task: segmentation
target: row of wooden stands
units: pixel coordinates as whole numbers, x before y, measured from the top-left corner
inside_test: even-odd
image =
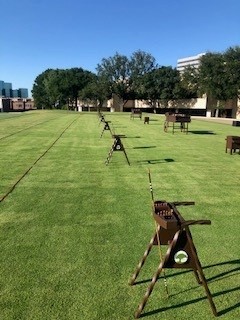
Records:
[[[177,208],[179,206],[193,205],[195,202],[167,202],[163,200],[153,202],[153,217],[155,221],[155,232],[149,243],[147,248],[134,273],[129,282],[130,285],[134,285],[139,274],[153,246],[157,245],[162,253],[161,246],[164,245],[168,246],[164,258],[161,254],[160,263],[142,300],[135,313],[135,318],[139,318],[157,281],[162,273],[164,274],[164,281],[168,296],[168,290],[166,286],[165,269],[172,268],[188,269],[192,270],[196,279],[197,283],[203,285],[211,308],[214,315],[217,316],[217,311],[207,284],[200,261],[199,260],[189,227],[193,225],[207,225],[211,224],[211,220],[184,220]],[[193,317],[189,314],[189,318]]]
[[[130,286],[136,284],[136,280],[149,254],[154,246],[158,246],[160,254],[160,262],[156,271],[152,278],[151,282],[148,287],[146,292],[135,313],[135,319],[140,317],[151,294],[157,281],[160,279],[160,275],[163,274],[164,278],[164,284],[168,296],[168,291],[165,273],[165,269],[188,269],[192,270],[198,284],[204,287],[210,306],[214,315],[217,316],[217,311],[205,277],[203,271],[193,240],[190,230],[190,226],[195,225],[207,225],[211,224],[211,220],[185,220],[177,209],[180,206],[194,205],[194,202],[168,202],[164,200],[154,201],[152,193],[152,214],[155,224],[155,231],[136,269],[129,282]],[[114,152],[123,152],[129,166],[130,164],[127,154],[121,139],[126,137],[123,135],[117,135],[112,132],[109,122],[105,119],[104,115],[100,113],[99,115],[100,121],[104,126],[101,136],[102,137],[104,131],[109,131],[113,139],[113,143],[108,154],[105,164],[108,165]],[[162,254],[161,246],[167,246],[165,255]],[[152,192],[150,170],[149,171],[149,175],[151,194]]]
[[[110,121],[108,121],[106,120],[104,115],[103,113],[99,111],[98,114],[100,120],[99,123],[100,125],[102,122],[103,126],[104,124],[103,129],[100,136],[101,139],[105,131],[109,131],[112,137],[113,134],[110,126]]]
[[[172,127],[172,132],[174,135],[174,131],[178,129],[180,129],[182,133],[183,132],[188,133],[188,123],[192,122],[191,121],[191,117],[190,115],[174,113],[166,113],[165,116],[166,117],[164,123],[164,131],[167,132],[169,127]]]
[[[121,139],[125,137],[125,135],[119,135],[115,134],[111,128],[110,123],[111,123],[110,121],[106,121],[105,117],[100,111],[99,113],[100,123],[103,123],[103,128],[100,138],[102,138],[103,134],[105,131],[109,131],[113,139],[113,143],[109,151],[106,159],[105,164],[108,165],[112,157],[114,152],[123,152],[124,155],[127,161],[128,165],[130,165],[130,162],[127,155],[126,151],[122,142]]]

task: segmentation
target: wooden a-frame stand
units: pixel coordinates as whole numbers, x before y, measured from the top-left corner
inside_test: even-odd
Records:
[[[99,126],[101,122],[105,122],[105,117],[100,111],[98,114],[100,121],[99,122]]]
[[[110,131],[111,136],[113,136],[109,123],[111,122],[107,121],[104,120],[104,126],[102,132],[100,136],[100,139],[103,135],[104,131]]]
[[[139,318],[156,283],[164,269],[171,268],[177,268],[192,269],[193,272],[198,283],[203,285],[214,316],[217,316],[217,311],[207,284],[192,238],[189,227],[190,225],[201,224],[211,224],[211,220],[193,220],[185,221],[179,212],[176,207],[180,205],[191,205],[195,202],[177,202],[169,203],[165,201],[155,201],[153,207],[153,216],[156,222],[157,228],[155,233],[152,238],[129,283],[131,285],[133,285],[151,250],[154,245],[169,245],[165,256],[160,263],[145,294],[143,299],[135,313],[135,318]]]
[[[114,151],[122,151],[124,154],[129,165],[130,165],[129,158],[128,160],[127,154],[123,145],[121,141],[120,135],[113,135],[114,141],[112,146],[110,150],[106,160],[105,163],[107,165],[109,164],[110,160],[112,157]]]

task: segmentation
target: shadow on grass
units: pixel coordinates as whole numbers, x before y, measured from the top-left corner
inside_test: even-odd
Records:
[[[126,136],[123,138],[141,138],[141,136]]]
[[[214,264],[203,267],[203,269],[206,269],[218,266],[231,265],[237,265],[237,267],[231,268],[231,269],[224,272],[222,272],[208,279],[208,282],[213,281],[217,281],[217,279],[221,280],[224,278],[230,277],[231,272],[232,273],[240,270],[240,261],[239,259],[237,260],[227,261]],[[140,316],[141,318],[147,316],[151,315],[172,309],[181,307],[202,301],[203,300],[207,299],[207,297],[203,297],[199,298],[188,301],[172,306],[165,307],[161,308],[148,312],[147,312]],[[223,310],[219,311],[218,312],[218,316],[224,315],[225,314],[239,307],[240,307],[240,302],[237,303]],[[236,287],[234,288],[212,294],[212,297],[215,297],[223,295],[231,292],[238,291],[240,290],[240,287]],[[166,275],[166,279],[167,278],[175,276],[186,273],[189,273],[193,270],[186,270],[184,271],[179,272],[172,274],[170,274]],[[193,290],[199,287],[199,285],[194,286],[196,287],[192,287],[186,290],[186,289],[175,294],[170,296],[170,298],[174,297],[181,293]],[[151,281],[151,279],[146,279],[141,281],[135,282],[135,285]]]
[[[133,149],[143,149],[152,148],[156,148],[156,146],[143,146],[141,147],[133,147]]]
[[[193,131],[188,131],[188,133],[196,134],[207,135],[215,135],[217,134],[212,131],[204,130],[195,130]]]
[[[113,125],[114,129],[117,128],[127,128],[127,126],[121,125]]]
[[[136,162],[144,164],[150,164],[165,163],[174,162],[174,160],[172,159],[167,158],[165,159],[158,159],[144,160],[140,160]]]
[[[232,156],[239,156],[240,154],[240,152],[234,151],[236,152],[233,151],[231,155]]]
[[[186,270],[184,271],[179,272],[172,274],[165,274],[165,278],[167,279],[168,278],[174,277],[178,275],[192,272],[192,270]],[[135,281],[134,285],[145,284],[143,283],[151,282],[152,278],[147,278],[149,279],[138,280],[140,281]],[[163,278],[163,274],[161,277],[161,274],[158,278],[158,280],[161,280]]]
[[[175,309],[189,305],[205,300],[207,300],[207,297],[201,297],[199,298],[198,298],[184,302],[178,304],[160,308],[149,312],[147,312],[141,315],[140,318],[141,318],[159,313],[171,309]],[[213,298],[236,291],[238,291],[240,290],[240,286],[237,287],[223,291],[218,292],[212,295]],[[225,314],[232,310],[233,310],[239,307],[240,306],[240,302],[239,302],[234,305],[227,308],[218,312],[218,316],[224,315]]]
[[[157,119],[149,119],[149,123],[148,124],[157,125],[158,123],[155,123],[155,122],[159,122],[160,120],[157,120]],[[153,123],[154,122],[154,123]]]
[[[207,279],[208,282],[212,282],[217,281],[216,279],[220,278],[221,281],[223,279],[221,278],[226,278],[227,275],[229,275],[234,272],[239,271],[240,271],[240,260],[239,259],[235,260],[222,262],[216,264],[208,265],[203,267],[202,266],[203,270],[214,267],[218,266],[229,265],[237,265],[237,267],[234,267],[234,268],[218,274],[212,277]],[[184,274],[192,272],[192,270],[186,269],[186,270],[170,274],[166,274],[165,278],[169,278]],[[146,279],[138,281],[137,281],[133,284],[135,285],[142,284],[148,282],[149,282],[153,279]],[[158,280],[162,278],[161,275],[158,279]]]
[[[208,281],[212,281],[210,282],[216,281],[220,278],[221,279],[226,278],[226,276],[234,272],[239,271],[240,271],[240,260],[238,259],[239,260],[235,260],[223,262],[217,264],[206,266],[202,269],[205,269],[217,266],[226,265],[230,265],[228,264],[234,265],[238,265],[232,269],[222,272],[210,278],[208,278]]]

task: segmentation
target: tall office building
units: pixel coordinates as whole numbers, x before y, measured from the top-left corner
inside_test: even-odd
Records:
[[[28,89],[24,88],[19,88],[18,91],[19,97],[22,98],[28,98]]]
[[[2,96],[6,98],[28,98],[28,89],[24,88],[14,89],[12,89],[12,83],[8,83],[1,80],[0,81],[0,97]]]
[[[0,97],[3,96],[4,82],[5,81],[0,80]]]
[[[197,55],[179,59],[177,61],[177,69],[178,71],[183,72],[185,68],[190,66],[196,68],[198,68],[200,65],[200,61],[202,56],[206,54],[207,53],[201,53]]]
[[[3,95],[8,98],[12,97],[12,83],[8,83],[4,82]]]
[[[12,97],[14,98],[18,98],[19,96],[19,90],[17,89],[13,89],[12,92]]]

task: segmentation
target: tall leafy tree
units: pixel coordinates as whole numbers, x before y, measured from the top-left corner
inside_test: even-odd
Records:
[[[73,105],[77,106],[78,97],[79,95],[79,91],[83,90],[87,85],[93,81],[94,81],[96,75],[89,71],[85,70],[81,68],[73,68],[65,70],[64,75],[64,86],[65,96],[72,106]]]
[[[139,50],[137,51],[135,51],[131,56],[129,61],[131,76],[132,78],[136,77],[140,77],[147,73],[152,71],[157,68],[157,66],[155,58],[149,53]]]
[[[150,104],[155,108],[160,99],[167,106],[169,100],[177,98],[177,87],[180,81],[179,73],[176,69],[169,66],[167,67],[162,66],[147,73],[142,77],[141,85],[139,88],[139,96],[144,99],[148,100]]]
[[[186,99],[190,98],[194,98],[198,97],[199,85],[199,73],[197,69],[197,68],[190,66],[188,68],[187,66],[181,74],[180,81],[180,97]]]
[[[112,57],[106,59],[102,59],[102,63],[98,64],[97,69],[98,75],[107,79],[111,84],[111,89],[112,93],[117,95],[120,99],[121,103],[120,110],[122,110],[124,106],[129,99],[135,99],[138,88],[141,84],[141,77],[148,72],[150,72],[156,66],[154,57],[144,51],[138,50],[132,54],[130,58],[124,55],[117,53]]]
[[[45,80],[47,76],[53,69],[47,69],[36,77],[36,78],[33,85],[32,94],[34,101],[36,107],[40,109],[43,108],[50,108],[51,106],[51,104],[49,98],[47,94],[44,80]]]
[[[155,59],[151,54],[140,50],[134,52],[131,56],[129,61],[130,67],[131,77],[130,75],[132,90],[134,93],[136,98],[140,98],[138,93],[142,91],[142,89],[143,77],[148,74],[149,74],[158,67]]]
[[[226,72],[227,72],[228,76],[229,96],[236,97],[240,98],[240,46],[234,46],[236,47],[231,47],[226,50],[223,54],[224,56]]]
[[[201,57],[201,63],[199,69],[199,89],[202,94],[206,93],[208,97],[215,99],[217,102],[216,108],[220,108],[222,102],[227,100],[233,98],[232,86],[229,82],[229,73],[227,70],[227,64],[224,55],[220,53],[208,53]]]
[[[65,71],[61,69],[54,69],[49,72],[46,76],[44,80],[45,91],[49,101],[52,108],[55,108],[60,109],[66,102],[66,96],[64,90],[64,77]]]
[[[83,89],[79,91],[79,96],[81,100],[92,103],[99,109],[101,109],[105,101],[111,98],[110,82],[106,79],[102,77],[98,77],[96,75],[94,81],[91,82],[86,85]]]
[[[35,102],[38,107],[55,108],[61,108],[67,103],[69,108],[77,105],[78,94],[86,85],[94,80],[96,76],[92,72],[85,70],[81,68],[73,68],[69,69],[49,69],[45,71],[36,78],[34,83],[32,92]]]
[[[113,57],[105,58],[102,59],[101,64],[97,64],[97,69],[98,75],[105,78],[111,82],[112,83],[116,83],[120,80],[124,82],[128,80],[130,76],[130,70],[129,61],[127,57],[128,56],[122,55],[117,52]]]
[[[124,105],[129,98],[129,93],[131,96],[130,75],[131,75],[130,68],[129,60],[127,56],[117,53],[112,57],[102,59],[101,63],[97,65],[97,72],[99,77],[108,80],[111,85],[111,90],[112,94],[116,94],[120,99],[122,103],[120,107],[122,111]]]

